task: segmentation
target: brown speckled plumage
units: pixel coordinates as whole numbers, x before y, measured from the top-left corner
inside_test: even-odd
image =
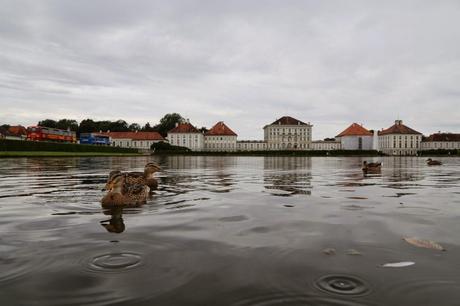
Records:
[[[102,198],[101,203],[103,207],[112,207],[133,206],[137,206],[146,203],[146,200],[149,193],[149,187],[145,185],[139,184],[131,184],[127,183],[127,179],[128,175],[120,173],[113,176],[111,181],[108,183],[110,190],[106,195]]]

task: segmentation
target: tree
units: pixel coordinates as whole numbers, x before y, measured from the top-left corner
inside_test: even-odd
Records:
[[[72,131],[77,131],[79,126],[77,121],[72,119],[62,119],[57,122],[56,126],[58,129],[62,129],[66,130],[69,129]]]
[[[154,129],[153,126],[152,128],[149,122],[147,122],[141,130],[146,132],[150,132],[155,130]]]
[[[123,120],[120,119],[114,122],[111,122],[109,126],[109,130],[115,132],[124,132],[129,131],[129,128],[127,122]]]
[[[135,123],[131,123],[128,128],[129,128],[130,131],[137,131],[141,130],[141,128],[139,124]]]
[[[42,121],[40,121],[38,122],[38,126],[41,126],[51,128],[57,128],[57,122],[54,120],[50,119],[46,119]]]
[[[96,123],[91,119],[85,119],[80,122],[80,124],[78,130],[79,133],[88,133],[98,131],[98,127]]]
[[[161,119],[159,124],[155,125],[154,130],[158,132],[164,137],[166,137],[168,132],[176,126],[176,123],[179,123],[185,119],[179,114],[177,113],[169,113],[171,114],[167,114]]]

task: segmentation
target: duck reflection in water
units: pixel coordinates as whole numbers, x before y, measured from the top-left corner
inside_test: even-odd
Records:
[[[112,208],[109,210],[104,211],[104,214],[109,215],[111,215],[111,218],[107,220],[100,221],[101,226],[103,226],[108,232],[115,233],[120,233],[124,232],[125,228],[125,225],[122,217],[123,209],[124,208],[118,207],[114,208]]]

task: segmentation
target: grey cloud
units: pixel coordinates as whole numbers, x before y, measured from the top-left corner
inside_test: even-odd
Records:
[[[460,131],[460,112],[456,110],[459,98],[458,87],[460,79],[460,4],[456,1],[271,1],[79,1],[1,1],[0,24],[0,122],[31,124],[46,117],[57,117],[124,119],[141,123],[158,121],[164,113],[176,111],[191,119],[197,125],[211,126],[215,121],[224,120],[244,138],[262,138],[262,126],[286,114],[314,123],[314,139],[333,136],[354,121],[375,129],[389,126],[398,116],[413,127],[427,134],[438,130]]]

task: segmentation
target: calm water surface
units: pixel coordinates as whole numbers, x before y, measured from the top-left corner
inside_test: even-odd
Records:
[[[383,168],[380,174],[364,176],[360,169],[362,158],[222,157],[172,157],[159,158],[30,158],[0,159],[0,305],[227,305],[231,306],[316,305],[358,306],[365,305],[460,305],[460,158],[446,158],[442,167],[427,167],[421,158],[383,158]],[[101,209],[99,202],[108,172],[114,169],[140,171],[148,160],[158,162],[165,170],[157,174],[161,187],[143,207],[115,211]],[[446,248],[445,252],[415,247],[403,241],[402,237],[416,237],[436,241]],[[382,264],[409,261],[415,265],[401,268],[383,268]]]

